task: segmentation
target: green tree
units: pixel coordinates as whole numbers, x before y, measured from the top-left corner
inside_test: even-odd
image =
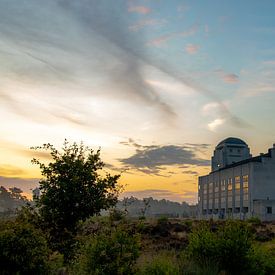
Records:
[[[45,144],[39,147],[34,147],[31,149],[40,150],[45,150],[50,153],[51,159],[47,164],[43,163],[39,160],[34,158],[32,162],[39,165],[43,178],[39,183],[41,194],[36,200],[37,205],[45,227],[49,232],[51,244],[56,244],[54,248],[65,254],[71,244],[70,241],[76,233],[77,225],[80,220],[84,220],[90,216],[97,215],[104,209],[114,206],[117,202],[119,193],[121,188],[118,184],[119,175],[111,176],[109,173],[103,176],[99,173],[102,169],[104,165],[100,158],[100,149],[95,152],[90,148],[78,143],[69,144],[66,139],[61,150],[57,150],[52,144]]]
[[[43,236],[42,232],[38,230],[28,223],[19,222],[15,221],[10,221],[6,222],[2,221],[0,225],[0,256],[1,268],[0,274],[47,274],[49,270],[48,264],[48,260],[50,252],[46,240]]]

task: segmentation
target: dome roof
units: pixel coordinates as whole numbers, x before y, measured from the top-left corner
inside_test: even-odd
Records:
[[[230,137],[228,138],[227,138],[220,142],[217,146],[217,147],[224,144],[228,144],[241,145],[246,145],[247,147],[247,144],[242,140],[238,138]]]

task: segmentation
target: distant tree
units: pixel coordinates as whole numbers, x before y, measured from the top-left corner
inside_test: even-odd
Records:
[[[40,147],[32,147],[33,150],[48,150],[52,159],[49,163],[45,164],[34,158],[31,162],[39,165],[43,179],[39,182],[40,196],[36,200],[39,212],[44,222],[44,226],[49,230],[49,234],[52,238],[51,243],[57,243],[57,248],[61,253],[67,245],[66,241],[72,238],[76,232],[77,225],[80,220],[84,220],[90,216],[98,215],[101,210],[110,208],[116,204],[118,199],[118,195],[121,189],[118,183],[119,175],[111,176],[109,173],[104,176],[98,174],[104,165],[100,158],[100,149],[95,152],[90,148],[78,143],[69,144],[66,139],[62,149],[58,151],[52,144],[45,144]]]
[[[20,188],[14,187],[7,189],[3,186],[0,186],[0,212],[5,215],[14,215],[15,212],[24,205],[28,202],[27,198],[22,194],[23,192]]]

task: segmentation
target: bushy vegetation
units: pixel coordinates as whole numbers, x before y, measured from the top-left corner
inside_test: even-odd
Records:
[[[189,257],[203,270],[216,269],[217,273],[222,271],[231,274],[272,274],[268,272],[275,272],[275,257],[269,257],[267,258],[263,255],[268,255],[269,252],[262,249],[253,242],[253,236],[251,230],[247,222],[235,221],[232,220],[220,223],[214,231],[211,227],[211,223],[205,223],[192,232],[189,237],[189,243],[187,250]]]
[[[177,275],[181,274],[179,266],[176,257],[173,253],[169,253],[164,251],[165,252],[159,252],[159,254],[148,261],[144,263],[138,272],[139,275],[166,275],[170,274]]]
[[[50,251],[48,247],[46,239],[43,237],[43,233],[37,229],[29,223],[26,223],[14,221],[9,221],[1,224],[0,239],[0,248],[1,270],[1,274],[47,274],[49,271],[49,259]]]
[[[94,274],[98,275],[113,274],[132,274],[134,271],[134,264],[139,255],[140,243],[139,236],[128,231],[125,226],[121,226],[114,228],[105,228],[105,231],[84,238],[83,244],[79,251],[79,254],[72,268],[73,274]]]

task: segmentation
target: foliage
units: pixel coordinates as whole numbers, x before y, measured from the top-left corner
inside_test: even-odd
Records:
[[[261,225],[261,220],[257,217],[252,217],[248,219],[247,218],[247,222],[255,225]]]
[[[167,224],[168,222],[168,218],[166,216],[162,216],[160,217],[159,217],[157,221],[159,225],[160,224]]]
[[[138,274],[143,275],[176,275],[180,274],[180,272],[179,267],[174,255],[173,255],[166,253],[160,253],[158,256],[154,257],[151,261],[144,264],[143,267],[139,270]]]
[[[52,160],[46,164],[42,163],[37,159],[33,159],[32,162],[39,165],[42,176],[45,178],[38,183],[40,184],[41,196],[36,201],[41,216],[43,220],[44,228],[48,230],[52,238],[51,243],[60,251],[66,253],[67,250],[71,250],[73,245],[73,236],[75,235],[78,222],[91,216],[99,214],[102,209],[107,209],[116,204],[120,189],[117,183],[119,175],[112,176],[108,174],[104,177],[99,174],[104,165],[100,158],[100,150],[95,152],[82,144],[70,144],[65,140],[62,150],[58,151],[52,144],[45,144],[41,147],[35,147],[32,149],[49,151]]]
[[[31,225],[27,223],[22,223],[15,221],[9,221],[1,225],[0,230],[0,248],[1,270],[1,274],[44,274],[48,272],[48,257],[50,253],[46,240],[43,236],[42,232],[36,229]]]
[[[193,230],[193,231],[189,236],[189,244],[187,250],[189,254],[190,258],[192,258],[199,266],[204,267],[212,265],[214,265],[217,263],[218,259],[219,240],[216,234],[210,230],[208,223],[203,223],[201,226]]]
[[[111,222],[125,220],[127,213],[126,211],[120,210],[116,208],[112,208],[114,209],[111,209],[109,214],[109,218]]]
[[[248,269],[247,274],[263,275],[266,274],[274,274],[275,272],[275,259],[274,255],[272,255],[271,251],[264,247],[257,245],[253,245],[250,249],[247,256]]]
[[[139,255],[140,243],[139,236],[127,231],[125,227],[117,227],[110,231],[104,232],[104,231],[85,240],[85,243],[81,250],[77,260],[72,269],[74,274],[94,274],[98,275],[113,274],[133,274],[133,266]]]
[[[247,224],[243,222],[237,221],[226,221],[225,224],[219,227],[218,233],[219,243],[218,241],[219,248],[218,246],[219,261],[222,269],[226,270],[232,273],[235,273],[246,268],[247,264],[247,255],[252,245],[252,235],[248,228]]]
[[[214,266],[218,266],[220,270],[224,270],[233,274],[241,270],[245,270],[247,268],[247,257],[252,245],[252,236],[246,224],[239,221],[228,221],[218,227],[217,232],[211,231],[210,226],[206,223],[192,232],[189,237],[188,251],[191,259],[195,260],[198,265],[204,268]]]

